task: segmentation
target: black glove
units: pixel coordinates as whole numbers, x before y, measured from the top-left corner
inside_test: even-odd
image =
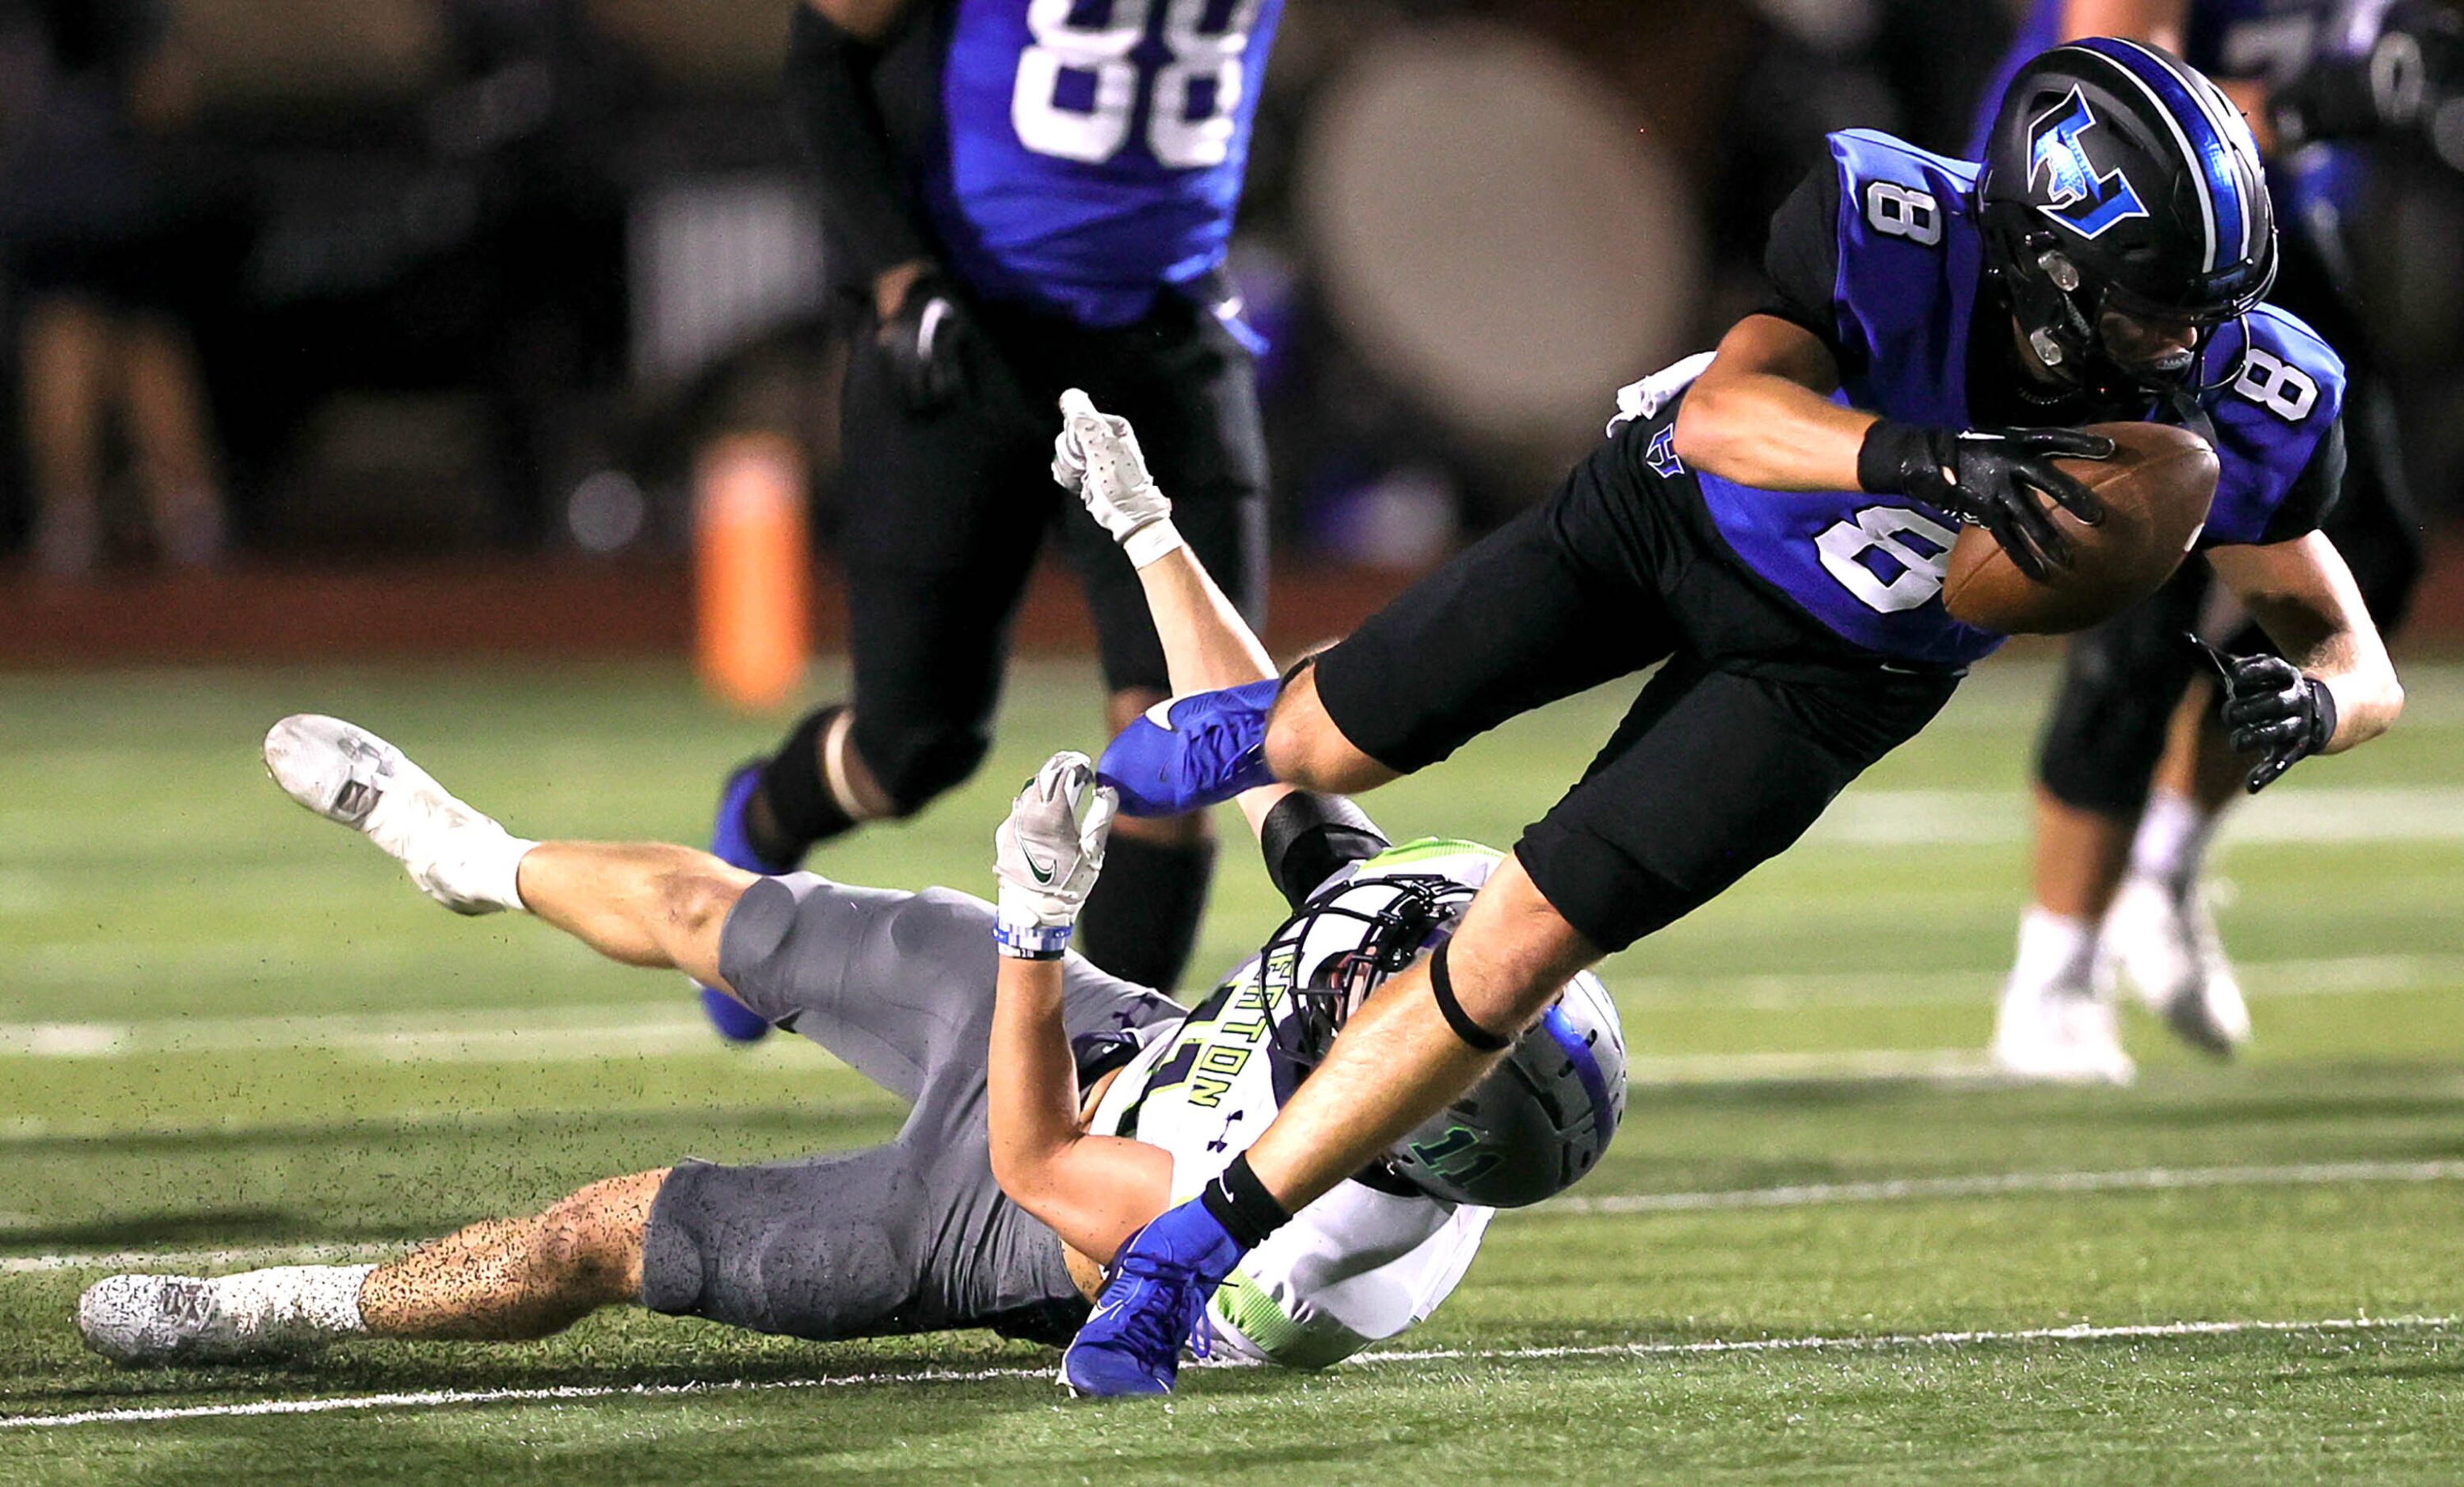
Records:
[[[2263,654],[2229,658],[2209,650],[2223,674],[2226,692],[2222,714],[2236,752],[2262,755],[2246,776],[2246,789],[2254,795],[2277,778],[2299,761],[2324,749],[2338,726],[2336,704],[2327,687],[2280,657]]]
[[[2101,460],[2113,456],[2116,447],[2111,439],[2066,428],[1983,430],[1933,428],[1883,420],[1871,426],[1859,454],[1859,486],[1869,493],[1904,493],[1987,530],[2025,576],[2043,581],[2052,567],[2068,565],[2070,545],[2030,490],[2040,491],[2084,523],[2101,523],[2104,511],[2084,486],[2054,466],[2057,457]]]
[[[907,410],[918,414],[933,413],[957,400],[965,388],[963,343],[973,332],[962,304],[937,275],[928,273],[913,282],[897,311],[878,327],[877,338],[887,355],[897,392]]]

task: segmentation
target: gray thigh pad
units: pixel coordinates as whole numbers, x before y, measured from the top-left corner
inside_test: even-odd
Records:
[[[774,1024],[818,1041],[880,1086],[913,1103],[932,1084],[951,1076],[981,1082],[995,979],[992,905],[944,887],[914,893],[838,885],[808,872],[758,880],[739,897],[721,932],[720,972],[741,1001]],[[1145,1026],[1181,1016],[1183,1009],[1156,992],[1107,975],[1074,953],[1065,959],[1064,1022],[1071,1035]]]
[[[1059,1238],[999,1194],[981,1139],[930,1155],[910,1142],[786,1163],[729,1168],[687,1159],[674,1168],[654,1201],[644,1238],[642,1301],[654,1312],[691,1316],[770,1333],[827,1342],[980,1325],[1040,1341],[1065,1340],[1085,1316],[1086,1303],[1067,1274]]]

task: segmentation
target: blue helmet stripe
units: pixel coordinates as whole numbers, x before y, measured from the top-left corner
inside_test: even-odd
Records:
[[[2132,41],[2098,36],[2076,44],[2117,64],[2150,95],[2174,128],[2209,215],[2210,237],[2204,272],[2216,272],[2227,241],[2240,244],[2236,256],[2247,255],[2252,222],[2234,168],[2235,152],[2206,103],[2163,56]]]
[[[1541,1025],[1569,1061],[1591,1104],[1595,1127],[1602,1132],[1604,1141],[1615,1126],[1615,1110],[1605,1079],[1593,1049],[1560,1006],[1551,1006],[1542,1018]]]

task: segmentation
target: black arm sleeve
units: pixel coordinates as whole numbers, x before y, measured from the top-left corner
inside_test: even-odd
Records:
[[[871,87],[880,50],[857,40],[803,0],[796,0],[785,74],[785,96],[790,123],[819,174],[828,230],[854,260],[853,273],[833,274],[844,282],[866,280],[895,265],[930,256],[923,233],[909,211],[898,164]]]
[[[1840,189],[1838,167],[1827,154],[1792,192],[1773,216],[1765,254],[1765,270],[1771,291],[1759,312],[1800,325],[1841,354],[1833,298],[1837,274]]]
[[[1270,879],[1294,908],[1300,908],[1330,877],[1349,864],[1377,855],[1391,844],[1363,812],[1346,797],[1296,791],[1277,803],[1261,825],[1260,841]]]
[[[2343,421],[2341,417],[2318,442],[2312,456],[2273,515],[2261,539],[2261,546],[2293,540],[2319,529],[2332,511],[2342,492],[2347,462],[2347,451]]]

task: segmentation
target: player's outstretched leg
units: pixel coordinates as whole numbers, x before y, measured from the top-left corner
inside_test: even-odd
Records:
[[[264,760],[275,781],[300,805],[362,834],[402,864],[424,893],[459,913],[479,914],[522,908],[516,885],[518,863],[533,842],[513,837],[495,821],[453,797],[394,746],[363,729],[334,717],[301,713],[278,721],[264,739]]]
[[[722,783],[710,840],[710,853],[726,864],[756,874],[771,876],[794,870],[814,846],[853,829],[864,821],[898,813],[851,745],[853,712],[841,703],[813,711],[799,722],[773,755],[740,764]],[[694,987],[715,1030],[729,1041],[749,1042],[765,1036],[771,1029],[724,992],[697,980]]]
[[[2132,842],[2129,872],[2101,926],[2100,948],[2124,982],[2187,1042],[2215,1056],[2228,1057],[2251,1036],[2250,1014],[2212,919],[2203,866],[2221,814],[2240,796],[2244,762],[2233,753],[2212,712],[2212,694],[2198,687],[2187,697],[2173,721],[2163,764]]]
[[[393,746],[353,724],[330,717],[302,715],[284,719],[268,734],[265,753],[269,771],[289,795],[307,808],[360,832],[404,864],[424,892],[462,913],[526,910],[610,958],[630,966],[682,970],[707,984],[719,985],[718,946],[727,916],[754,876],[693,848],[656,842],[534,842],[510,836],[498,823],[453,797]]]
[[[278,1267],[212,1279],[157,1275],[119,1275],[95,1283],[79,1298],[76,1325],[89,1349],[126,1365],[231,1363],[311,1353],[338,1340],[363,1336],[413,1340],[527,1341],[553,1335],[600,1307],[639,1298],[643,1241],[650,1207],[667,1173],[662,1170],[605,1180],[579,1191],[534,1217],[482,1221],[384,1265]]]
[[[745,824],[746,810],[760,781],[766,761],[757,759],[737,767],[723,783],[715,818],[710,846],[711,854],[735,866],[764,875],[773,875],[789,869],[794,864],[771,861],[753,844]],[[722,990],[696,981],[694,985],[705,1012],[716,1031],[729,1041],[752,1042],[767,1035],[771,1025]]]

